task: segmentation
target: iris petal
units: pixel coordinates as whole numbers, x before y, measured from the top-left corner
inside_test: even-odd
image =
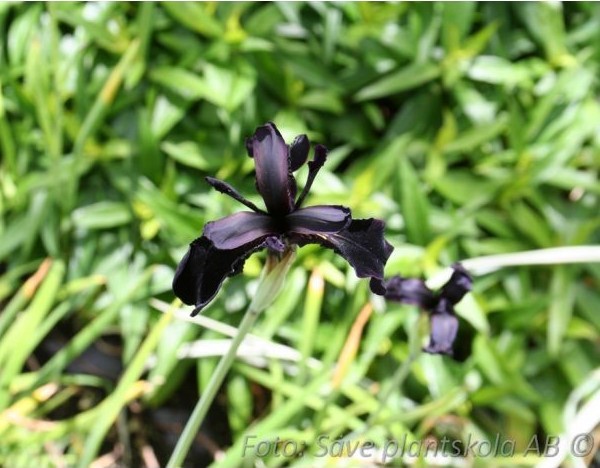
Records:
[[[290,146],[289,150],[290,164],[290,171],[296,171],[306,162],[310,148],[310,144],[308,139],[306,135],[298,135],[294,140]]]
[[[200,239],[190,244],[190,247],[176,269],[172,285],[175,295],[179,298],[186,304],[191,305],[196,304],[198,298],[199,282],[203,272],[203,266],[205,262],[206,252],[198,243]]]
[[[454,270],[454,271],[450,278],[440,291],[440,295],[446,298],[453,305],[457,304],[464,296],[467,293],[472,289],[472,278],[463,266],[457,263],[451,266]]]
[[[214,245],[207,237],[202,236],[191,243],[188,251],[180,263],[175,274],[172,287],[176,295],[186,304],[196,306],[193,316],[213,299],[219,290],[223,282],[227,277],[235,275],[242,271],[245,260],[255,251],[264,246],[264,238],[257,238],[235,249],[227,250],[216,249]]]
[[[299,209],[289,214],[286,218],[288,231],[300,234],[333,233],[338,232],[347,227],[351,221],[350,210],[344,206],[322,205],[316,205],[307,208]]]
[[[383,238],[384,224],[381,220],[371,218],[367,219],[352,220],[347,227],[336,233],[326,233],[322,234],[316,233],[310,234],[290,233],[292,240],[300,246],[312,243],[316,243],[333,250],[347,260],[355,270],[357,276],[362,278],[367,277],[382,279],[385,264],[394,248]]]
[[[251,212],[240,212],[206,224],[204,228],[203,235],[214,244],[214,247],[221,250],[229,250],[238,248],[259,238],[264,238],[276,232],[272,225],[273,223],[272,219],[267,215]]]
[[[425,351],[434,354],[444,354],[453,355],[453,346],[457,333],[459,324],[458,319],[454,314],[446,313],[433,313],[430,317],[430,341],[427,347],[424,348]]]
[[[385,297],[390,300],[415,305],[425,309],[429,309],[435,305],[437,301],[436,295],[426,286],[423,280],[415,278],[404,278],[400,276],[395,276],[384,282],[385,292]]]
[[[248,151],[255,161],[257,188],[264,200],[270,214],[277,215],[284,215],[292,211],[294,207],[295,183],[291,175],[288,148],[279,132],[274,124],[269,123],[257,129],[254,135],[247,143]]]
[[[426,286],[424,281],[420,279],[403,278],[399,276],[393,277],[382,283],[385,290],[384,296],[388,299],[400,302],[414,304],[430,313],[430,343],[424,350],[430,353],[451,355],[453,351],[453,344],[456,338],[459,322],[455,314],[454,307],[472,288],[472,279],[468,272],[459,263],[452,266],[454,271],[450,278],[438,292],[433,292]]]
[[[316,177],[319,171],[323,166],[325,164],[328,152],[327,148],[322,145],[316,145],[315,147],[313,160],[308,163],[309,173],[304,187],[302,191],[295,204],[296,208],[300,208],[309,192]]]

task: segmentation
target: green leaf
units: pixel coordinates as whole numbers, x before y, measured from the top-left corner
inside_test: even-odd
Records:
[[[150,74],[150,78],[160,84],[188,100],[196,100],[207,95],[207,86],[204,79],[197,74],[193,73],[181,68],[169,66],[170,67],[158,67],[152,70]]]
[[[156,100],[152,113],[150,126],[153,136],[158,140],[162,139],[185,115],[187,109],[187,105],[179,101],[160,95]]]
[[[553,272],[549,291],[550,301],[548,313],[547,338],[547,345],[548,353],[554,357],[558,356],[564,344],[564,337],[572,315],[575,298],[575,291],[574,284],[572,280],[572,273],[566,266],[557,266]]]
[[[520,85],[528,84],[529,76],[526,70],[522,65],[513,63],[501,57],[495,56],[478,56],[473,62],[468,70],[468,77],[474,80],[494,84],[501,84],[511,88]]]
[[[447,2],[442,4],[442,35],[445,47],[452,50],[452,46],[456,46],[464,36],[468,33],[471,28],[477,6],[476,2]]]
[[[175,160],[185,165],[196,169],[205,170],[209,169],[211,165],[203,155],[200,146],[194,142],[188,141],[177,143],[166,141],[162,143],[161,148],[166,153]]]
[[[344,106],[341,100],[334,92],[327,90],[316,90],[305,93],[298,101],[298,105],[306,107],[311,109],[320,110],[333,113],[334,114],[339,114],[343,113]]]
[[[402,213],[405,223],[405,227],[408,241],[413,244],[426,246],[430,238],[429,215],[429,205],[422,182],[407,157],[399,158],[399,166],[396,185],[398,193],[398,198]]]
[[[132,219],[132,215],[131,211],[127,205],[121,202],[112,202],[107,201],[100,202],[76,209],[72,215],[73,222],[77,227],[85,229],[105,229],[119,226],[130,223]]]
[[[543,45],[549,59],[556,65],[565,65],[570,64],[574,61],[568,54],[565,43],[565,33],[562,6],[560,3],[537,2],[525,2],[521,4],[517,10],[533,37]]]
[[[11,381],[20,371],[26,360],[44,336],[36,335],[37,331],[55,303],[56,296],[65,274],[65,264],[60,261],[54,261],[50,267],[48,272],[28,307],[16,320],[3,337],[0,343],[0,364],[3,370],[0,376],[0,388],[6,389]],[[6,407],[6,395],[2,393],[0,397],[0,411]],[[25,341],[24,337],[29,337]]]
[[[204,68],[204,77],[206,85],[205,98],[217,106],[223,107],[230,112],[234,111],[239,106],[248,99],[254,88],[256,83],[256,79],[254,74],[250,69],[235,71],[215,66],[207,63]]]
[[[165,10],[184,26],[203,35],[210,37],[219,37],[223,35],[224,31],[222,25],[214,18],[209,4],[201,4],[190,2],[177,3],[169,2],[162,2],[161,5]]]
[[[439,77],[441,73],[440,65],[431,63],[415,63],[405,67],[400,70],[386,76],[363,88],[355,95],[355,100],[359,102],[370,99],[375,99],[395,94],[415,88],[431,81]]]
[[[507,114],[496,115],[496,120],[492,122],[473,127],[463,133],[458,135],[453,141],[444,146],[444,152],[448,153],[465,152],[473,150],[484,143],[489,141],[496,137],[504,131],[509,121]]]
[[[485,204],[495,196],[498,189],[499,184],[495,182],[476,175],[467,171],[456,170],[446,173],[443,177],[436,179],[433,183],[436,190],[443,196],[449,200],[460,205],[473,204]]]
[[[534,210],[524,203],[516,203],[512,209],[513,216],[512,218],[515,225],[521,232],[535,242],[536,246],[541,247],[549,247],[553,245],[553,237],[552,233],[549,229],[548,223]]]
[[[253,395],[246,379],[238,375],[234,375],[229,380],[227,387],[229,424],[234,435],[242,434],[249,425],[252,419],[253,405]]]

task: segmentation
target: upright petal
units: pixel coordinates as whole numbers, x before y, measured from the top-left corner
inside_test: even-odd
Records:
[[[460,263],[455,263],[452,267],[454,270],[450,278],[440,291],[440,296],[446,298],[453,305],[457,304],[463,298],[465,294],[471,291],[473,282],[471,277],[465,268]]]
[[[216,249],[225,250],[235,249],[240,247],[259,238],[263,239],[268,236],[277,233],[272,224],[272,220],[269,216],[253,212],[239,212],[216,221],[210,222],[205,225],[203,233],[204,237],[211,241]]]
[[[344,206],[322,205],[316,205],[310,207],[299,209],[286,216],[286,225],[287,231],[302,234],[336,233],[347,227],[351,220],[350,210]]]
[[[292,211],[294,207],[295,187],[295,181],[291,175],[288,148],[278,130],[274,124],[270,123],[256,129],[254,136],[247,143],[248,152],[255,160],[257,188],[264,200],[269,213],[276,215],[284,215]]]
[[[315,146],[314,155],[313,160],[308,163],[309,173],[304,187],[300,195],[295,203],[295,208],[300,208],[306,198],[319,171],[323,166],[325,164],[328,152],[327,148],[321,144]]]
[[[294,140],[290,146],[289,152],[290,162],[290,170],[295,171],[298,169],[306,162],[310,148],[310,144],[308,139],[306,135],[298,135]]]
[[[264,237],[258,237],[234,249],[228,250],[218,250],[207,237],[202,236],[191,243],[188,251],[178,266],[174,278],[172,287],[175,294],[186,304],[196,306],[194,313],[197,313],[212,300],[219,290],[223,282],[227,277],[235,275],[242,271],[245,260],[255,251],[263,247],[264,243]]]
[[[384,239],[384,225],[383,221],[371,218],[371,219],[352,220],[347,227],[338,232],[328,233],[290,233],[290,237],[293,242],[301,246],[311,243],[316,243],[332,249],[348,261],[355,270],[357,276],[375,278],[379,280],[383,279],[384,266],[394,248]]]

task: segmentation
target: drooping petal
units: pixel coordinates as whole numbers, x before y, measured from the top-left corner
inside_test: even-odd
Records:
[[[295,171],[298,169],[306,162],[310,148],[310,144],[308,139],[306,135],[298,135],[294,140],[290,146],[289,150],[290,166],[290,171]]]
[[[336,233],[347,227],[351,220],[350,210],[344,206],[322,205],[316,205],[310,207],[299,209],[286,216],[286,225],[287,231],[302,234]]]
[[[235,249],[259,239],[263,239],[268,236],[276,234],[271,217],[267,215],[251,212],[239,212],[221,219],[207,223],[204,228],[203,235],[212,242],[215,248],[221,250],[228,250]]]
[[[174,293],[186,304],[196,306],[194,315],[210,302],[218,292],[223,282],[227,277],[235,275],[242,271],[245,260],[254,252],[264,246],[264,237],[259,237],[233,250],[222,250],[215,248],[214,244],[206,237],[202,236],[191,243],[188,251],[177,268],[172,285]]]
[[[446,313],[433,313],[430,317],[430,342],[424,349],[424,351],[434,354],[442,354],[453,355],[453,346],[457,333],[459,325],[458,319],[454,314]]]
[[[233,186],[221,180],[208,176],[204,178],[211,186],[221,193],[225,194],[256,212],[267,214],[259,208],[253,203],[241,195]]]
[[[288,148],[278,130],[274,124],[269,123],[257,129],[254,135],[247,143],[248,152],[255,159],[257,189],[263,198],[270,214],[277,215],[284,215],[292,211],[294,207],[295,183],[291,175]]]
[[[203,270],[201,266],[205,264],[206,254],[206,249],[202,246],[200,241],[205,238],[201,238],[193,242],[177,267],[172,284],[173,290],[176,296],[182,300],[185,304],[191,305],[196,304],[198,297],[198,292],[200,288],[199,283],[202,276]]]
[[[384,282],[385,294],[386,299],[404,303],[416,305],[425,309],[429,309],[437,303],[437,297],[425,284],[423,280],[415,278],[405,278],[401,276],[395,276]]]
[[[384,239],[384,225],[383,221],[371,218],[367,219],[352,220],[348,226],[337,233],[307,234],[294,233],[290,234],[292,241],[300,246],[312,243],[316,243],[332,249],[348,261],[355,270],[357,276],[362,278],[367,277],[383,279],[384,266],[394,248]]]
[[[321,168],[325,163],[328,152],[327,148],[322,145],[316,145],[315,147],[313,160],[308,163],[309,171],[308,177],[304,187],[302,191],[295,204],[296,208],[300,208],[305,199],[308,194],[316,176]]]

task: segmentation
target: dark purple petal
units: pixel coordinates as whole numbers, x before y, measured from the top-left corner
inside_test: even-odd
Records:
[[[240,212],[206,224],[204,228],[203,235],[213,243],[216,249],[225,250],[235,249],[258,239],[263,239],[268,236],[276,233],[276,231],[272,226],[272,219],[267,215],[251,212]]]
[[[300,246],[312,243],[316,243],[332,249],[348,261],[354,269],[358,277],[369,277],[379,279],[383,279],[384,266],[394,248],[384,239],[384,224],[382,220],[368,219],[352,220],[348,227],[336,233],[314,234],[305,234],[291,233],[290,240]]]
[[[454,314],[446,313],[433,313],[430,317],[430,341],[427,347],[423,348],[426,352],[434,354],[442,354],[453,355],[453,346],[457,333],[459,324],[457,318]]]
[[[255,160],[257,188],[264,200],[269,213],[276,215],[284,215],[292,211],[294,207],[295,185],[290,169],[288,147],[274,124],[270,123],[258,128],[247,145],[252,145],[249,153]]]
[[[381,279],[372,277],[370,280],[370,288],[373,293],[379,295],[384,296],[386,292],[385,283],[385,281]]]
[[[467,293],[472,290],[472,278],[463,266],[457,263],[452,266],[454,271],[447,283],[440,289],[440,296],[446,298],[453,305],[457,304],[464,296]]]
[[[254,211],[260,213],[267,214],[255,205],[255,204],[248,200],[239,193],[234,187],[227,183],[218,179],[208,176],[204,178],[210,185],[218,191],[229,196],[235,200],[243,204]]]
[[[326,147],[322,145],[315,145],[315,152],[313,160],[308,163],[309,171],[306,183],[302,191],[295,204],[296,208],[300,208],[305,199],[308,194],[316,176],[319,171],[324,164],[325,163],[328,151]]]
[[[175,295],[179,298],[186,304],[191,305],[196,304],[197,298],[197,292],[199,288],[198,279],[200,275],[194,273],[194,266],[203,264],[206,253],[198,244],[199,239],[190,244],[190,247],[180,262],[176,270],[173,281],[172,286]]]
[[[385,291],[384,296],[388,299],[400,302],[415,304],[430,313],[430,326],[431,330],[430,343],[424,350],[430,353],[452,355],[452,347],[457,334],[459,323],[454,311],[454,307],[472,287],[472,279],[466,270],[459,263],[452,266],[454,271],[447,283],[437,292],[431,291],[421,279],[410,279],[397,276],[383,283]]]
[[[416,305],[427,310],[431,309],[437,302],[437,297],[425,284],[423,280],[415,278],[404,278],[400,276],[395,276],[384,282],[385,294],[385,298],[394,301]]]
[[[264,239],[259,238],[236,249],[230,250],[222,250],[216,249],[211,241],[204,236],[193,241],[188,251],[177,268],[172,285],[174,293],[186,304],[197,306],[192,315],[196,314],[214,298],[226,278],[241,273],[246,258],[255,251],[263,247]]]
[[[310,144],[308,139],[306,135],[298,135],[294,140],[290,146],[289,150],[290,166],[290,171],[295,171],[298,169],[306,162],[310,148]]]
[[[385,290],[385,297],[390,300],[418,305],[422,308],[431,312],[440,311],[438,312],[453,313],[453,306],[459,302],[472,287],[472,279],[466,270],[460,264],[456,264],[451,267],[455,270],[446,284],[437,292],[433,292],[426,286],[424,281],[420,279],[410,278],[403,278],[400,276],[393,277],[383,283]],[[441,305],[446,308],[440,309]]]
[[[317,205],[310,207],[299,209],[287,215],[286,220],[287,231],[300,234],[336,233],[347,227],[351,221],[350,209],[342,206],[324,205]]]
[[[317,171],[325,164],[328,151],[324,145],[318,144],[315,147],[315,152],[313,160],[309,164],[309,170],[313,171]]]

